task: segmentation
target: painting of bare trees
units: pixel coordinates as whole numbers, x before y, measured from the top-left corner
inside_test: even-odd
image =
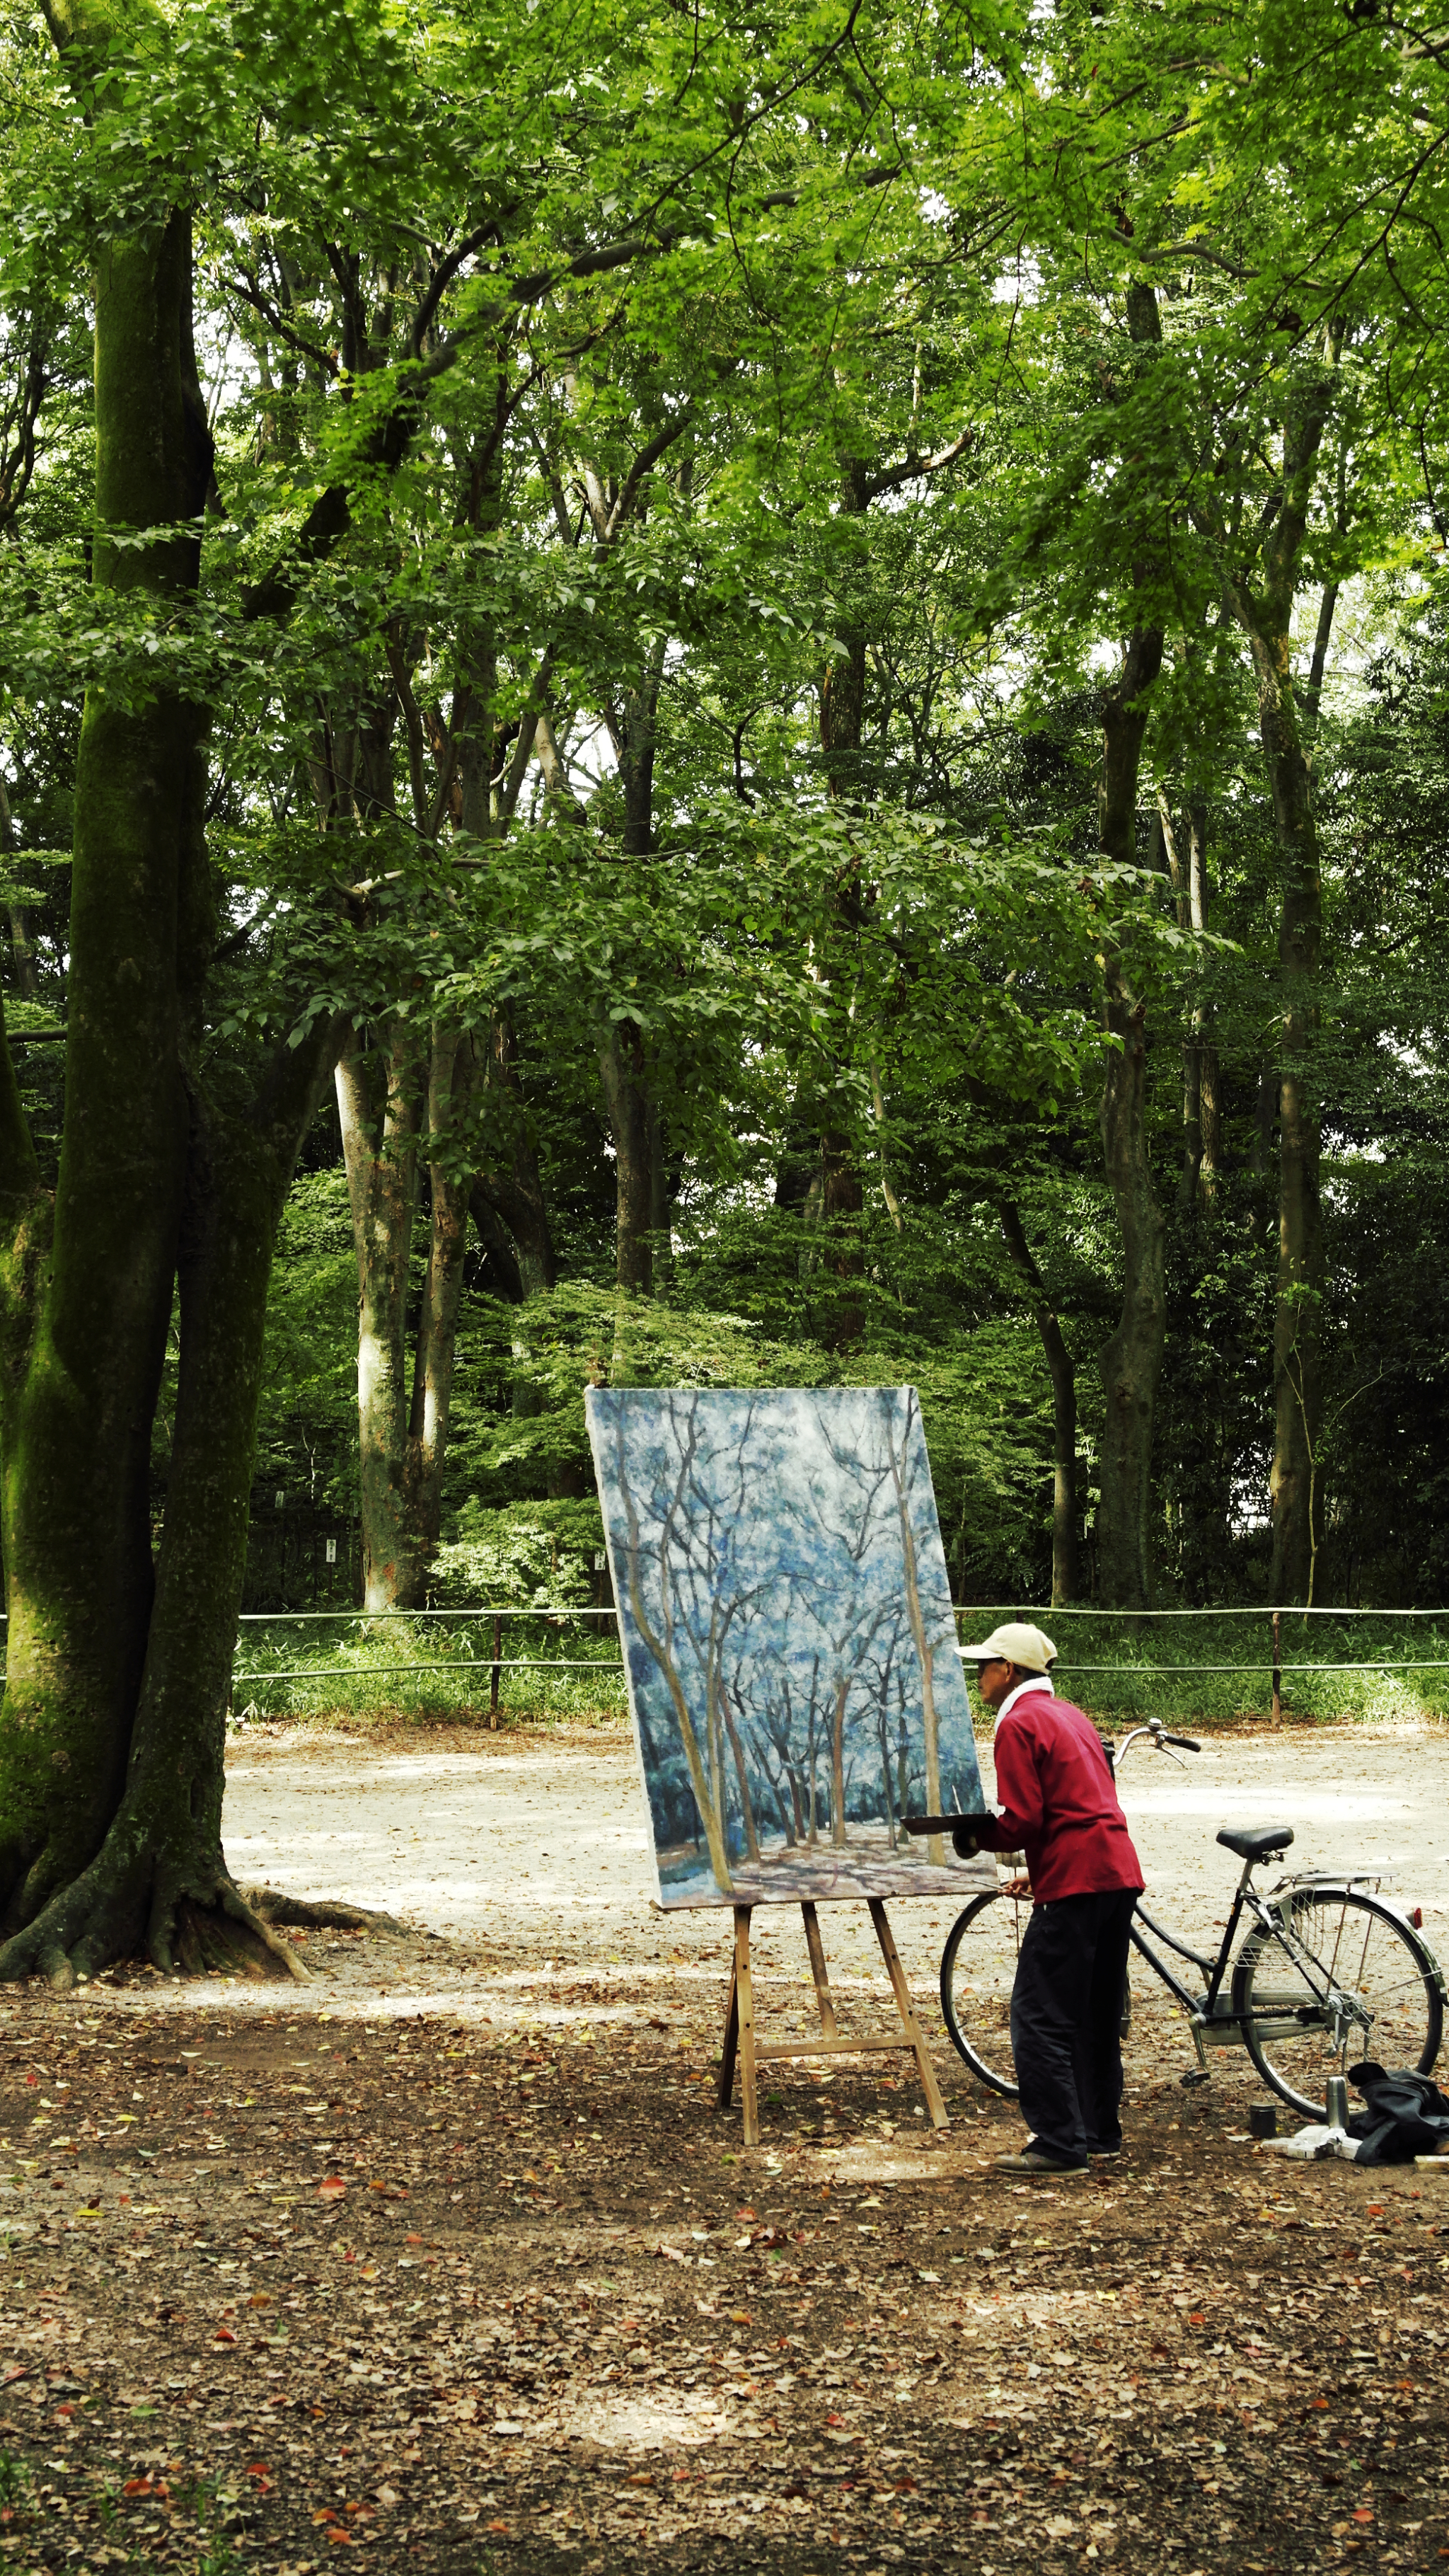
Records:
[[[903,1831],[904,1815],[979,1810],[981,1789],[919,1407],[913,1388],[745,1391],[591,1389],[586,1402],[661,1895],[666,1907],[958,1892],[980,1870],[955,1860],[948,1839],[914,1840]]]

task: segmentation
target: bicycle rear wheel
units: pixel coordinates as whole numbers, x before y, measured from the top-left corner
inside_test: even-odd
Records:
[[[940,1977],[941,2005],[948,2033],[960,2056],[980,2080],[1003,2097],[1014,2101],[1018,2094],[1011,2048],[1010,2005],[1021,1941],[1031,1904],[990,1890],[973,1899],[954,1923],[943,1950]]]
[[[1323,2112],[1328,2077],[1367,2057],[1428,2074],[1438,2057],[1443,2027],[1442,1985],[1433,1955],[1415,1932],[1383,1901],[1357,1890],[1329,1886],[1303,1888],[1292,1896],[1288,1927],[1314,1964],[1314,1981],[1337,2001],[1321,2004],[1307,1976],[1273,1937],[1256,1928],[1245,1942],[1235,1970],[1232,1998],[1250,2057],[1266,2084],[1293,2108],[1307,2115]]]

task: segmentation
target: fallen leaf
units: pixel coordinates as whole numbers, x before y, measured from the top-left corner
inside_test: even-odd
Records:
[[[224,2324],[216,2330],[213,2340],[218,2343],[233,2345],[238,2341],[235,2333]]]

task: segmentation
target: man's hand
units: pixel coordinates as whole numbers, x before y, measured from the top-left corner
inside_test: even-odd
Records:
[[[1017,1900],[1029,1899],[1031,1892],[1031,1883],[1028,1875],[1022,1874],[1000,1882],[998,1892]]]

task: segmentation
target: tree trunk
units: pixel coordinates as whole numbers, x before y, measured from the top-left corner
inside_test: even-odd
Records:
[[[476,1080],[473,1039],[437,1026],[433,1030],[428,1101],[430,1212],[429,1254],[416,1337],[405,1480],[413,1560],[404,1607],[421,1607],[441,1531],[442,1487],[448,1440],[458,1314],[462,1290],[470,1180],[461,1176],[458,1155],[448,1156],[449,1136],[468,1116]]]
[[[647,1138],[650,1167],[650,1221],[652,1283],[656,1294],[666,1291],[672,1272],[673,1187],[663,1123],[656,1101],[650,1096],[647,1111]]]
[[[406,1031],[393,1031],[385,1054],[377,1057],[384,1094],[380,1116],[369,1095],[368,1061],[354,1036],[338,1060],[335,1079],[358,1268],[359,1297],[358,1388],[364,1607],[371,1611],[422,1608],[438,1540],[471,1181],[450,1149],[450,1135],[468,1115],[476,1080],[473,1041],[436,1023],[429,1035],[424,1104],[418,1045]],[[429,1162],[430,1214],[428,1259],[409,1364],[408,1314],[420,1158],[425,1146]]]
[[[498,1296],[511,1305],[522,1304],[524,1296],[522,1275],[516,1249],[501,1216],[476,1176],[470,1188],[468,1206],[486,1266],[483,1283],[486,1292]]]
[[[1272,801],[1282,876],[1278,948],[1282,987],[1279,1123],[1278,1255],[1274,1343],[1274,1430],[1270,1485],[1273,1528],[1273,1598],[1281,1602],[1311,1600],[1318,1548],[1316,1466],[1323,1412],[1321,1317],[1325,1272],[1319,1184],[1320,1128],[1311,1064],[1319,1017],[1317,993],[1322,933],[1321,872],[1309,768],[1292,674],[1292,624],[1298,566],[1332,392],[1332,369],[1327,365],[1293,397],[1283,425],[1282,498],[1263,547],[1261,587],[1255,592],[1246,577],[1230,578],[1231,604],[1248,637],[1257,690],[1260,732]],[[1320,689],[1332,607],[1321,616],[1313,679]]]
[[[828,1347],[840,1353],[860,1346],[866,1332],[865,1253],[861,1224],[865,1203],[859,1141],[843,1112],[845,1097],[829,1078],[820,1114],[820,1211],[825,1237],[823,1261],[841,1285],[827,1314],[821,1336]],[[840,649],[831,657],[822,680],[819,733],[829,795],[841,805],[859,804],[866,679],[866,636],[858,620],[838,619]],[[852,548],[864,552],[871,486],[864,462],[848,457],[841,460],[837,515],[849,530]],[[836,888],[840,940],[852,944],[858,934],[859,883],[851,870]],[[849,1024],[837,1015],[836,1063],[848,1062],[850,1040]],[[821,966],[827,986],[834,980],[828,955]]]
[[[1096,1530],[1099,1596],[1106,1607],[1148,1608],[1153,1598],[1151,1467],[1155,1403],[1164,1347],[1166,1313],[1163,1218],[1154,1190],[1145,1134],[1145,1008],[1132,997],[1115,965],[1108,965],[1107,1026],[1121,1043],[1106,1062],[1101,1110],[1104,1163],[1123,1245],[1124,1291],[1121,1321],[1099,1356],[1105,1399]]]
[[[500,1094],[498,1108],[489,1122],[511,1134],[506,1160],[484,1162],[473,1183],[511,1232],[516,1247],[521,1293],[524,1300],[545,1293],[555,1285],[558,1267],[536,1148],[527,1134],[517,1064],[517,1038],[511,1014],[505,1009],[494,1016],[484,1090]]]
[[[1212,1033],[1212,1012],[1202,1003],[1195,1008],[1192,1040],[1196,1061],[1198,1159],[1195,1178],[1196,1197],[1203,1206],[1210,1208],[1216,1204],[1223,1160],[1218,1048]],[[1187,805],[1189,925],[1201,937],[1208,929],[1207,861],[1208,808],[1204,798],[1192,797]]]
[[[1162,1215],[1155,1198],[1147,1144],[1145,1008],[1128,990],[1119,957],[1109,941],[1104,958],[1104,1020],[1116,1042],[1104,1069],[1101,1121],[1105,1172],[1114,1200],[1123,1252],[1123,1308],[1118,1328],[1099,1354],[1105,1399],[1096,1531],[1099,1592],[1105,1603],[1120,1607],[1144,1606],[1151,1598],[1151,1466],[1156,1394],[1165,1337],[1166,1312]],[[1100,799],[1100,847],[1120,864],[1135,865],[1139,775],[1142,747],[1163,652],[1163,630],[1145,622],[1131,631],[1117,680],[1102,698],[1103,752]],[[1161,329],[1155,291],[1142,282],[1128,289],[1129,336],[1143,347],[1160,343]],[[1150,567],[1133,564],[1132,591],[1141,592]]]
[[[3,1394],[4,1548],[9,1612],[7,1685],[0,1713],[0,1928],[18,1929],[95,1858],[119,1799],[145,1659],[153,1590],[149,1520],[151,1431],[171,1308],[189,1132],[181,980],[200,852],[203,711],[164,691],[142,708],[87,691],[76,769],[65,1119],[53,1211],[43,1197],[13,1082],[5,1119],[9,1365]],[[118,548],[105,532],[194,522],[203,503],[210,455],[190,380],[190,229],[179,213],[155,236],[106,244],[96,274],[97,590],[148,594],[160,619],[173,623],[195,589],[199,548],[190,536]]]
[[[1119,959],[1109,947],[1105,963],[1105,1020],[1118,1045],[1106,1059],[1101,1110],[1104,1167],[1115,1205],[1123,1253],[1124,1286],[1121,1322],[1099,1355],[1105,1395],[1105,1418],[1099,1470],[1097,1541],[1099,1593],[1109,1607],[1144,1607],[1152,1599],[1151,1468],[1155,1405],[1166,1327],[1163,1218],[1154,1191],[1147,1144],[1145,1007],[1126,987]],[[1104,696],[1101,842],[1109,856],[1129,864],[1135,860],[1137,789],[1142,744],[1150,709],[1147,693],[1161,666],[1162,630],[1144,627],[1131,635],[1117,684]]]
[[[1319,1017],[1316,995],[1322,928],[1321,886],[1306,764],[1281,702],[1262,726],[1274,780],[1275,815],[1286,865],[1280,919],[1279,956],[1285,994],[1279,1122],[1279,1247],[1274,1339],[1274,1443],[1270,1485],[1274,1535],[1272,1589],[1275,1601],[1311,1601],[1318,1543],[1316,1520],[1316,1456],[1322,1421],[1321,1310],[1325,1271],[1319,1178],[1320,1146],[1318,1107],[1308,1060]]]
[[[600,1063],[605,1101],[616,1156],[616,1282],[628,1294],[651,1295],[653,1282],[651,1231],[652,1200],[648,1094],[646,1086],[642,1035],[635,1021],[614,1022],[601,1052]]]
[[[1200,1002],[1193,1009],[1189,1035],[1183,1044],[1183,1112],[1184,1148],[1177,1200],[1183,1212],[1214,1201],[1221,1156],[1217,1051],[1209,1035],[1210,1013]],[[1206,865],[1206,806],[1200,799],[1189,804],[1187,857],[1184,865],[1165,794],[1158,790],[1158,824],[1168,861],[1179,930],[1203,935],[1207,926]]]
[[[240,1895],[227,1868],[221,1840],[225,1730],[242,1585],[273,1246],[300,1145],[340,1036],[340,1026],[319,1023],[301,1049],[283,1051],[251,1114],[231,1121],[196,1107],[179,1252],[180,1369],[164,1523],[143,1672],[120,1802],[98,1853],[0,1953],[0,1975],[39,1971],[63,1985],[141,1947],[161,1973],[215,1967],[306,1976],[283,1941]]]
[[[364,1608],[375,1613],[403,1604],[413,1573],[404,1479],[408,1416],[407,1297],[417,1195],[422,1073],[415,1038],[406,1028],[392,1031],[385,1046],[369,1058],[355,1034],[338,1057],[335,1080],[358,1272],[358,1411]],[[381,1084],[383,1099],[374,1105],[369,1074]]]
[[[62,1985],[145,1941],[157,1966],[217,1956],[261,1968],[289,1954],[231,1887],[220,1845],[221,1746],[242,1574],[269,1263],[276,1222],[333,1030],[284,1055],[254,1115],[229,1128],[209,1112],[191,1071],[211,926],[203,836],[205,711],[164,692],[143,706],[88,693],[77,758],[64,1134],[53,1204],[40,1189],[7,1050],[0,1054],[0,1208],[4,1208],[4,1506],[11,1645],[0,1741],[0,1975],[46,1974]],[[97,594],[141,591],[174,626],[195,587],[199,548],[189,533],[118,548],[105,533],[197,523],[211,463],[190,345],[190,225],[177,213],[157,235],[105,245],[96,277]],[[150,1445],[165,1339],[180,1277],[180,1382],[159,1566],[153,1579],[150,1538]]]
[[[338,1065],[336,1080],[359,1277],[359,1427],[364,1606],[372,1611],[423,1607],[438,1542],[469,1205],[481,1192],[518,1234],[516,1285],[522,1298],[553,1282],[553,1257],[536,1165],[522,1129],[511,1019],[496,1022],[485,1078],[509,1097],[502,1103],[514,1132],[511,1172],[467,1173],[456,1133],[470,1111],[481,1078],[472,1038],[437,1020],[422,1034],[398,1022],[381,1050],[382,1103],[370,1101],[368,1063],[355,1039]],[[366,821],[393,811],[392,742],[399,711],[407,734],[414,828],[422,845],[436,841],[454,787],[461,828],[479,840],[502,839],[513,818],[535,743],[536,724],[527,711],[512,738],[499,734],[497,658],[491,621],[483,614],[468,622],[447,756],[429,781],[424,728],[402,642],[388,639],[388,685],[361,704],[343,766],[346,804]],[[408,1351],[411,1263],[423,1153],[429,1166],[429,1247],[411,1358]],[[472,476],[466,512],[470,525],[489,534],[501,525],[502,487],[496,455],[490,469]],[[545,685],[547,656],[533,685]]]
[[[655,1213],[655,1116],[648,1090],[642,1032],[634,1020],[612,1021],[599,1056],[607,1116],[615,1151],[616,1205],[616,1282],[625,1294],[651,1296],[654,1284],[652,1231]],[[660,638],[637,688],[631,689],[609,719],[624,793],[623,849],[629,863],[648,861],[654,850],[653,797],[658,711],[664,668],[664,640]]]
[[[1017,1206],[1006,1198],[997,1203],[1006,1251],[1026,1290],[1043,1347],[1053,1394],[1054,1457],[1052,1607],[1068,1604],[1075,1598],[1078,1582],[1077,1555],[1077,1410],[1074,1369],[1054,1307],[1028,1243]]]

